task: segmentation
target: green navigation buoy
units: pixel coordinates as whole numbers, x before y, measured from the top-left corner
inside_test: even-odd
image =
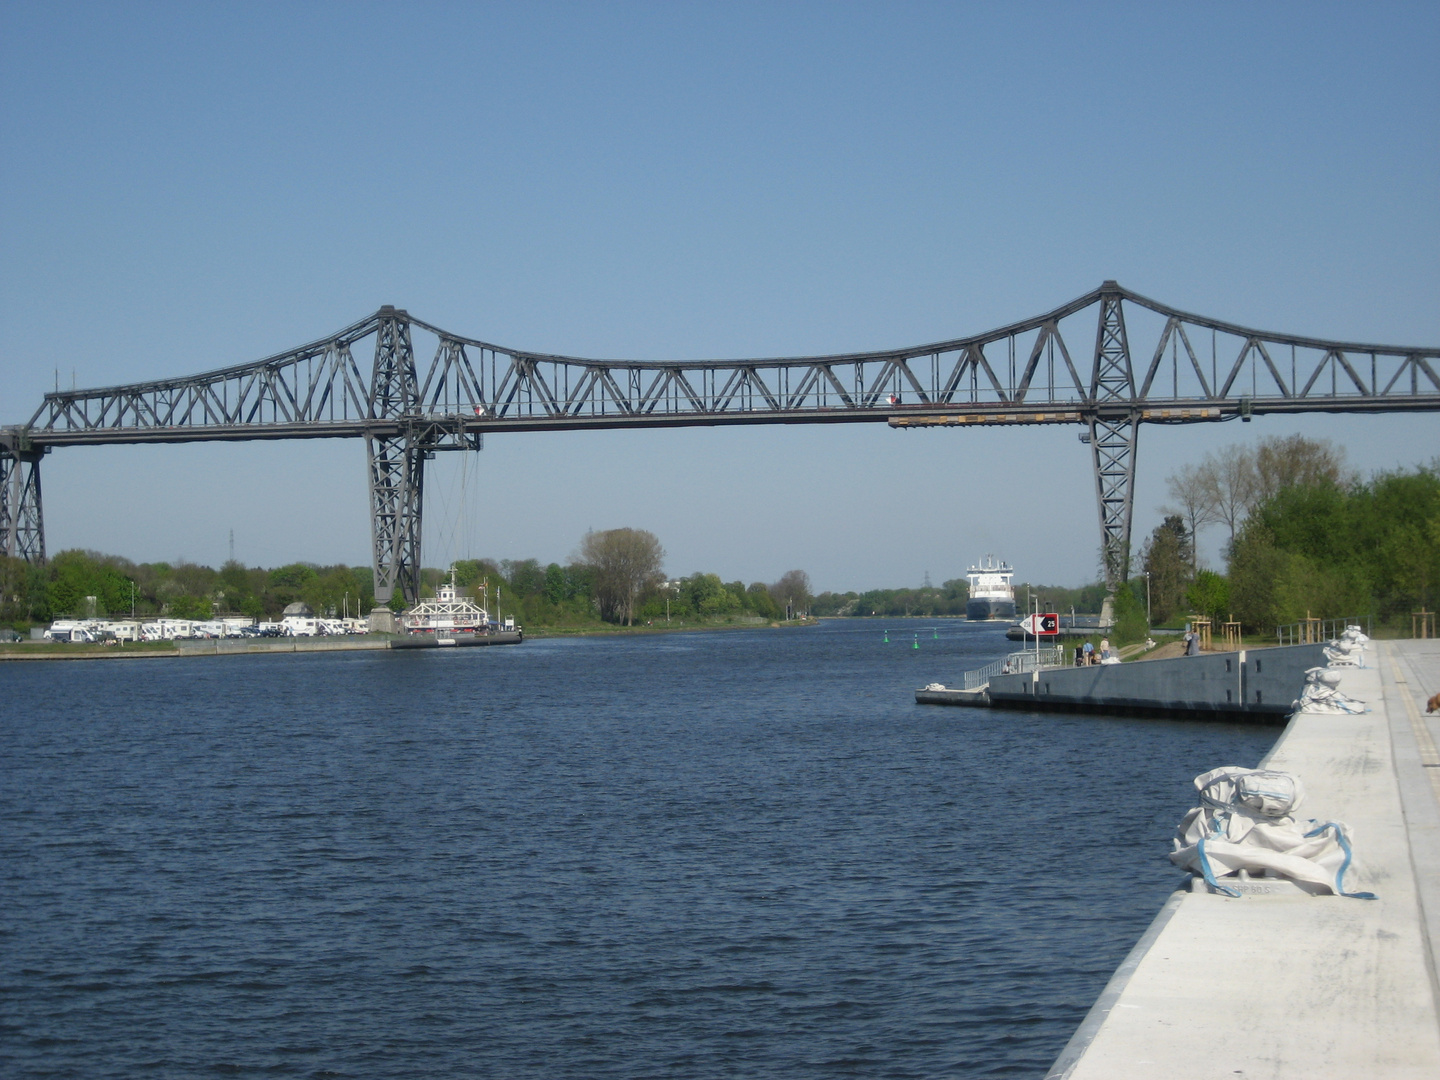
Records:
[[[888,630],[884,631],[884,636],[883,640],[885,643],[889,643]]]
[[[919,649],[918,638],[918,631],[915,635],[914,640],[912,647],[915,649]]]

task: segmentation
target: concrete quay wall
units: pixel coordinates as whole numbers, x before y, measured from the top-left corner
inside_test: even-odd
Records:
[[[1273,723],[1283,722],[1303,687],[1305,670],[1326,664],[1321,644],[1262,648],[1159,660],[1069,668],[1056,668],[992,677],[987,688],[990,705],[1030,708],[1072,708],[1151,713],[1221,713]]]
[[[1238,899],[1187,887],[1175,893],[1115,975],[1049,1074],[1050,1080],[1151,1080],[1155,1078],[1426,1078],[1440,1077],[1440,984],[1436,977],[1440,916],[1440,714],[1424,715],[1425,700],[1440,688],[1440,641],[1371,643],[1363,669],[1341,669],[1340,691],[1369,705],[1365,714],[1298,714],[1291,720],[1264,766],[1300,775],[1308,795],[1297,816],[1346,823],[1354,841],[1354,862],[1345,879],[1346,890],[1375,892],[1375,901],[1306,894],[1283,880],[1255,879]],[[1175,806],[1177,823],[1189,806]]]
[[[181,656],[246,654],[251,653],[280,653],[376,650],[389,649],[389,638],[381,636],[318,637],[259,638],[179,639],[175,641],[176,650]]]

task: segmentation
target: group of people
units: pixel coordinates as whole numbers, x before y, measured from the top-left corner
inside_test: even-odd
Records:
[[[1102,639],[1098,651],[1092,642],[1088,641],[1076,646],[1074,663],[1077,667],[1094,665],[1117,659],[1111,649],[1108,639]]]

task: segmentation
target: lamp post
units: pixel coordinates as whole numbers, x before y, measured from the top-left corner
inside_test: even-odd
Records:
[[[1147,599],[1147,630],[1151,622],[1151,603],[1150,580],[1151,575],[1149,571],[1145,571]]]

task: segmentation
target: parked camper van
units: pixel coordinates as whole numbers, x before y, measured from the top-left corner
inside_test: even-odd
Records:
[[[286,636],[299,637],[315,637],[319,631],[318,619],[295,615],[289,615],[282,619],[281,626]]]
[[[86,643],[96,641],[96,636],[86,624],[80,621],[72,620],[56,620],[44,633],[44,639],[59,642]]]

